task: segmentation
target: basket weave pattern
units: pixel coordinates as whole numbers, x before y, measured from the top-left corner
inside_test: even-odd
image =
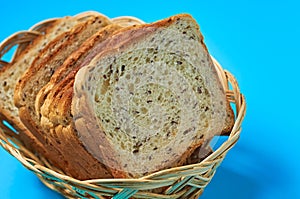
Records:
[[[235,123],[233,128],[226,141],[215,151],[199,163],[163,170],[138,179],[97,179],[81,181],[68,176],[50,164],[47,160],[32,153],[24,147],[18,138],[18,134],[11,129],[3,127],[6,121],[1,121],[0,136],[0,145],[9,153],[17,159],[28,169],[35,173],[42,182],[51,189],[55,190],[63,195],[67,198],[95,198],[104,199],[111,198],[116,199],[139,198],[175,199],[178,198],[196,198],[200,196],[204,189],[210,181],[229,150],[235,145],[239,138],[241,130],[241,126],[245,113],[246,106],[244,96],[241,94],[236,80],[228,71],[224,70],[216,60],[212,58],[228,99],[235,109]],[[18,45],[10,62],[13,62],[24,49],[28,46],[31,41],[44,32],[46,27],[52,24],[57,19],[52,19],[38,23],[28,30],[16,33],[0,44],[0,58],[14,46]],[[123,23],[143,23],[137,19],[128,17],[121,17],[111,20]],[[84,13],[75,17],[86,17],[93,13]],[[8,62],[0,60],[0,68],[5,66]]]

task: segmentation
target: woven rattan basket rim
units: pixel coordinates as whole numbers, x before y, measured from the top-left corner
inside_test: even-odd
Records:
[[[63,174],[51,167],[46,160],[39,159],[24,148],[14,138],[8,137],[1,131],[0,136],[1,140],[0,144],[12,155],[17,159],[28,169],[34,172],[41,180],[46,185],[50,188],[61,193],[66,196],[70,197],[74,196],[74,188],[83,189],[90,193],[95,192],[104,195],[113,195],[122,193],[128,191],[128,189],[135,190],[129,194],[133,194],[135,198],[143,198],[150,193],[142,191],[146,189],[155,189],[163,186],[170,186],[179,179],[196,175],[202,181],[199,185],[195,185],[198,190],[199,188],[199,194],[210,181],[218,166],[222,161],[226,154],[236,143],[238,141],[241,130],[241,123],[245,114],[245,101],[243,95],[235,92],[237,86],[233,84],[233,91],[228,90],[227,93],[228,99],[233,102],[240,101],[236,105],[236,111],[237,115],[235,124],[227,140],[215,151],[202,161],[200,163],[163,170],[138,179],[103,179],[79,180]],[[184,195],[180,192],[176,193],[180,195],[173,194],[167,195],[171,197],[163,197],[160,195],[153,193],[151,197],[158,198],[178,198]],[[222,72],[231,84],[236,82],[234,78],[227,70]],[[15,143],[13,144],[8,140],[11,140]],[[218,69],[221,66],[217,66]],[[114,198],[118,198],[115,195]]]
[[[63,174],[61,171],[55,168],[44,159],[36,156],[26,149],[17,139],[6,134],[0,128],[0,145],[23,164],[26,168],[34,172],[46,186],[62,194],[66,197],[74,198],[78,197],[89,197],[102,198],[113,197],[114,199],[123,198],[186,198],[190,198],[199,196],[205,187],[210,181],[219,165],[222,161],[229,150],[235,145],[239,138],[241,130],[241,124],[244,118],[246,110],[246,105],[244,97],[240,92],[237,82],[231,73],[223,69],[219,63],[212,57],[216,70],[226,93],[228,101],[234,104],[236,116],[234,126],[226,141],[216,150],[199,163],[177,167],[156,172],[138,179],[103,179],[79,180]],[[8,51],[7,49],[14,45],[19,44],[15,39],[10,40],[8,39],[0,45],[0,59]],[[34,27],[43,27],[43,21],[31,28],[28,33],[38,34]],[[162,195],[148,190],[154,190],[162,187],[167,187]],[[136,20],[136,23],[144,23],[137,18],[127,17],[127,20]],[[79,17],[88,17],[90,13],[86,12],[76,16]],[[55,19],[50,20],[46,20],[44,24],[51,24]],[[122,18],[115,18],[114,20],[122,20]],[[7,64],[2,59],[0,63]],[[25,39],[27,43],[31,39]],[[15,33],[19,35],[24,33]]]

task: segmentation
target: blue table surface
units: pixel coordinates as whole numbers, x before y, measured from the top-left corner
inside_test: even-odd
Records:
[[[110,17],[126,15],[135,16],[149,22],[164,18],[179,13],[190,13],[199,23],[210,53],[228,70],[237,78],[242,93],[246,96],[247,104],[247,113],[242,126],[243,130],[239,142],[228,154],[201,198],[206,199],[220,198],[225,199],[261,199],[300,198],[299,186],[300,182],[300,148],[299,107],[300,38],[300,3],[296,0],[278,0],[200,1],[193,0],[187,1],[160,1],[156,0],[148,1],[121,1],[77,0],[27,1],[1,0],[0,23],[0,42],[16,31],[25,30],[34,24],[44,19],[76,14],[84,11],[91,10],[99,11]],[[35,176],[4,150],[0,148],[0,199],[31,198],[62,198],[61,196],[45,187]]]

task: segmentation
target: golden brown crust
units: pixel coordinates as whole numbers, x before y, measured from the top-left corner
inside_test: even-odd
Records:
[[[71,86],[67,88],[72,87],[75,76],[77,72],[80,68],[84,66],[83,62],[85,58],[96,44],[100,43],[115,31],[121,28],[117,25],[113,24],[104,28],[94,35],[83,44],[79,49],[69,56],[67,60],[58,68],[51,78],[48,84],[47,84],[40,90],[38,95],[39,105],[43,106],[43,109],[46,109],[45,113],[47,118],[47,110],[54,110],[53,104],[57,103],[55,100],[65,99],[61,96],[65,93],[64,89],[67,84]],[[48,102],[51,102],[52,105],[43,102],[48,98],[49,98]],[[72,102],[70,100],[67,104]]]
[[[36,115],[34,102],[36,95],[42,86],[48,82],[53,73],[74,50],[78,48],[81,44],[83,42],[99,29],[110,23],[107,19],[96,17],[90,17],[87,22],[82,22],[69,32],[61,35],[50,43],[41,53],[40,59],[36,59],[27,72],[23,77],[16,90],[16,103],[19,108],[19,115],[23,122],[38,139],[47,147],[48,151],[47,158],[56,166],[68,174],[79,179],[86,179],[87,176],[93,178],[109,177],[109,175],[104,168],[93,159],[84,149],[80,144],[69,135],[70,126],[58,126],[45,132],[39,123],[39,115]],[[89,171],[80,167],[87,167],[88,164],[91,167],[100,167],[97,172],[91,168]],[[77,157],[82,157],[79,161]]]
[[[227,107],[226,123],[226,124],[223,130],[220,135],[228,135],[230,134],[235,122],[234,117],[235,119],[234,113],[229,103],[228,102]]]
[[[53,40],[43,49],[30,67],[26,72],[20,79],[16,87],[14,96],[14,100],[17,107],[26,106],[26,104],[24,101],[24,94],[23,90],[30,89],[25,87],[28,86],[28,82],[32,80],[32,79],[36,79],[37,73],[41,73],[45,71],[44,66],[55,56],[60,52],[65,51],[68,46],[74,42],[78,42],[82,39],[77,37],[78,34],[82,34],[86,30],[87,26],[93,25],[96,21],[100,20],[102,22],[98,25],[104,24],[102,25],[105,26],[110,23],[108,19],[105,19],[97,17],[90,17],[88,21],[81,22],[69,32],[66,32]],[[49,69],[48,74],[52,75],[54,71]],[[37,84],[36,87],[40,87]]]
[[[78,144],[78,139],[75,135],[77,134],[75,128],[73,128],[73,119],[70,112],[71,108],[71,104],[73,95],[73,85],[75,76],[77,71],[83,66],[82,62],[84,59],[95,45],[100,43],[120,27],[116,25],[112,25],[105,28],[92,37],[82,45],[78,51],[74,52],[62,66],[56,72],[52,77],[53,77],[49,83],[53,84],[53,89],[50,84],[50,90],[49,95],[46,95],[48,100],[43,104],[43,108],[45,108],[49,111],[47,117],[50,117],[49,121],[51,125],[58,126],[71,125],[70,132],[68,132],[68,136],[72,137],[73,139],[77,139]],[[75,143],[73,151],[78,147]],[[51,104],[47,103],[51,101]],[[55,109],[57,111],[51,111]],[[118,172],[116,171],[110,171],[113,172]],[[100,163],[97,164],[101,165]]]
[[[21,71],[26,70],[27,64],[22,62],[28,59],[33,48],[40,48],[43,46],[42,43],[48,35],[53,33],[57,27],[62,26],[63,22],[69,19],[69,17],[63,17],[65,18],[58,19],[46,28],[45,27],[41,30],[44,34],[39,36],[29,43],[25,45],[23,45],[22,50],[14,59],[12,63],[7,64],[0,69],[0,77],[4,79],[9,85],[5,86],[10,90],[5,91],[13,93],[16,82],[17,84],[17,79],[13,79],[17,76],[15,74],[13,77],[10,75],[12,72],[16,73],[20,73]],[[1,121],[1,126],[5,129],[7,134],[11,136],[16,137],[19,141],[23,143],[26,148],[34,153],[39,152],[37,153],[43,154],[46,149],[36,139],[32,134],[22,123],[17,115],[18,114],[13,114],[15,108],[13,104],[13,98],[11,95],[11,100],[7,100],[1,101],[0,110],[1,114],[0,115],[0,120],[5,121],[12,125],[19,134],[14,133],[11,129],[7,128]],[[4,96],[4,93],[0,94]],[[18,76],[15,78],[20,78]],[[36,56],[36,54],[33,55]]]

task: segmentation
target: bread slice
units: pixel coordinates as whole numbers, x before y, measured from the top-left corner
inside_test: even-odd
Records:
[[[40,22],[39,22],[31,27],[30,27],[29,31],[32,32],[37,32],[44,35],[49,31],[49,27],[53,27],[58,20],[62,20],[59,18],[50,18],[52,19],[47,19]],[[23,52],[31,42],[32,40],[29,42],[23,42],[20,44],[18,46],[12,58],[13,60],[17,59],[18,56],[23,53]],[[73,22],[77,21],[72,18],[68,16],[69,17],[64,17],[65,19],[68,18],[68,20],[72,20]],[[72,26],[72,21],[70,25]],[[64,25],[66,25],[65,22]]]
[[[42,129],[40,125],[40,114],[35,108],[35,100],[37,97],[39,91],[50,81],[51,77],[54,73],[74,51],[75,51],[89,38],[96,32],[110,24],[110,21],[102,16],[95,16],[75,26],[71,31],[59,36],[48,45],[43,52],[40,53],[40,58],[35,60],[30,67],[22,77],[15,90],[15,103],[19,110],[19,114],[21,119],[24,124],[43,145],[47,148],[48,152],[46,158],[54,165],[61,169],[67,174],[77,178],[82,179],[89,175],[93,177],[109,177],[105,169],[91,160],[90,155],[81,147],[79,143],[71,139],[65,142],[61,142],[69,132],[69,127],[63,129],[60,127],[56,127],[47,132]],[[69,151],[64,150],[65,146],[69,146],[67,142],[71,142],[75,146]],[[77,158],[82,156],[86,161]],[[58,134],[55,132],[63,132],[62,134]]]
[[[107,37],[111,35],[122,27],[128,27],[143,24],[144,22],[133,17],[120,17],[110,20],[114,23],[104,28],[89,39],[76,51],[75,51],[53,75],[49,83],[44,86],[39,92],[36,98],[36,103],[35,110],[39,113],[41,106],[43,107],[41,123],[53,125],[60,124],[65,120],[65,112],[58,113],[61,109],[55,112],[50,110],[56,109],[58,105],[67,104],[69,110],[71,102],[69,98],[61,97],[70,91],[65,91],[65,89],[72,91],[73,84],[75,75],[79,69],[88,63],[97,54],[92,52],[96,52],[107,47],[107,41],[103,42]],[[48,117],[50,113],[53,117],[53,118]],[[55,117],[59,117],[61,116],[63,117],[59,119]],[[61,100],[65,102],[57,102]],[[52,120],[54,124],[50,121]],[[46,103],[43,102],[46,100]]]
[[[109,25],[101,30],[90,38],[71,55],[68,58],[61,67],[58,68],[52,76],[48,84],[45,85],[39,92],[36,98],[36,111],[41,109],[41,126],[44,132],[56,132],[57,137],[53,139],[59,139],[60,142],[64,143],[63,153],[67,154],[75,150],[79,153],[78,146],[79,146],[76,129],[74,129],[73,119],[70,111],[73,93],[73,85],[75,76],[78,70],[89,62],[97,53],[91,53],[108,48],[107,41],[104,40],[122,27],[135,25],[136,23],[140,24],[140,22],[135,22],[130,19],[130,23],[127,23],[123,20],[121,24],[115,24]],[[87,163],[92,162],[92,160],[87,161],[86,156],[80,155],[80,159],[85,169],[89,167]],[[69,129],[70,133],[61,132],[60,129]],[[91,176],[87,176],[84,178],[91,178]],[[54,129],[60,130],[58,132]],[[53,133],[47,133],[50,135]],[[79,169],[74,167],[74,169]]]
[[[59,139],[60,142],[64,143],[63,153],[66,154],[75,150],[79,153],[78,146],[79,146],[76,129],[74,129],[73,119],[70,111],[73,93],[73,85],[75,76],[78,70],[91,60],[97,53],[91,53],[108,48],[106,39],[115,32],[121,29],[121,27],[136,25],[132,20],[127,24],[122,20],[121,26],[118,24],[109,25],[98,32],[80,46],[80,48],[71,55],[68,58],[56,71],[52,76],[48,84],[45,85],[39,92],[36,98],[36,110],[41,110],[41,126],[44,132],[51,132],[55,131],[58,136],[53,139]],[[80,161],[84,168],[89,168],[89,164],[93,160],[88,160],[86,155],[80,155]],[[69,129],[70,133],[61,132],[61,129]],[[91,174],[85,177],[85,179],[91,178]],[[96,161],[101,165],[95,158],[94,160]],[[74,169],[79,170],[75,166]],[[40,108],[39,105],[43,105]]]
[[[46,89],[41,89],[36,99],[37,101],[40,100],[45,99],[44,103],[39,102],[35,104],[41,104],[41,118],[40,127],[44,132],[50,136],[56,134],[51,138],[57,140],[63,144],[60,150],[64,154],[65,158],[74,156],[76,153],[77,158],[72,157],[81,164],[73,165],[75,164],[70,163],[70,169],[77,170],[81,170],[85,168],[89,169],[89,172],[81,175],[81,179],[101,178],[106,177],[102,175],[103,171],[99,170],[91,169],[91,164],[103,165],[100,162],[88,153],[77,138],[77,134],[76,129],[74,129],[73,119],[70,113],[73,90],[73,84],[76,72],[85,64],[83,62],[90,51],[93,51],[94,47],[100,44],[111,34],[121,28],[121,27],[115,24],[111,24],[101,30],[81,45],[79,49],[71,54],[61,67],[59,67],[53,75],[48,84],[43,87]],[[72,159],[67,162],[72,162]]]
[[[77,131],[78,137],[86,149],[96,158],[108,167],[121,172],[113,174],[116,178],[121,173],[128,177],[139,177],[163,169],[181,165],[185,163],[187,158],[200,146],[206,141],[219,134],[232,128],[234,120],[233,113],[219,79],[196,22],[190,15],[181,14],[155,23],[137,26],[132,28],[124,29],[110,38],[105,51],[97,51],[98,55],[88,65],[80,69],[76,76],[74,86],[74,94],[72,100],[72,113]]]
[[[34,61],[26,72],[20,79],[16,87],[14,95],[14,100],[15,104],[18,108],[23,109],[31,110],[33,114],[32,115],[38,119],[39,115],[35,115],[34,111],[34,107],[35,97],[39,90],[47,83],[54,72],[64,61],[68,56],[70,54],[79,47],[82,43],[99,29],[105,26],[110,23],[108,19],[105,19],[97,17],[87,19],[89,20],[81,22],[69,32],[66,32],[58,37],[54,40],[50,42],[47,46],[39,55]]]
[[[27,129],[20,120],[18,110],[14,104],[13,98],[15,87],[21,76],[29,67],[33,61],[38,55],[46,45],[47,43],[59,35],[65,32],[70,30],[78,21],[73,19],[70,17],[66,17],[58,19],[49,26],[40,30],[42,35],[33,40],[31,43],[24,46],[25,48],[21,53],[16,56],[14,62],[6,65],[6,66],[0,69],[0,82],[2,82],[2,86],[0,88],[0,117],[1,121],[6,121],[6,125],[3,123],[0,124],[7,134],[15,137],[25,145],[27,149],[31,150],[33,152],[37,152],[35,150],[45,148],[40,144],[39,144],[30,131],[27,130]],[[11,127],[15,129],[13,132],[10,127],[8,127],[7,123],[11,125]]]

